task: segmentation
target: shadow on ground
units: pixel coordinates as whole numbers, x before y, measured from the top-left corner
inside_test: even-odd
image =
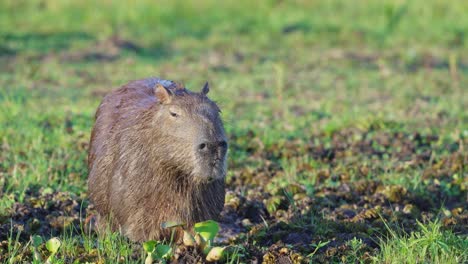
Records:
[[[24,54],[34,60],[40,60],[56,58],[63,62],[78,63],[104,61],[112,61],[118,59],[124,54],[132,54],[139,57],[155,60],[163,59],[171,56],[171,50],[170,46],[164,43],[154,43],[144,47],[134,41],[127,40],[117,35],[113,35],[108,38],[103,40],[99,40],[94,36],[90,34],[82,32],[61,32],[59,33],[12,33],[0,34],[0,59],[10,58]],[[86,48],[75,48],[76,43],[79,43]]]

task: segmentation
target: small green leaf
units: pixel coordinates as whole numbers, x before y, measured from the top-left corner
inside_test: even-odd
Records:
[[[210,241],[213,240],[219,231],[219,224],[215,221],[211,220],[207,220],[207,221],[196,223],[194,226],[194,230],[202,236],[206,241]]]
[[[155,247],[157,243],[157,241],[151,240],[145,242],[143,243],[143,247],[145,251],[145,252],[150,253],[154,251],[155,249]]]
[[[163,229],[176,227],[183,226],[184,226],[184,223],[177,222],[173,221],[166,221],[168,222],[163,222],[161,225],[161,226]]]
[[[37,248],[38,247],[43,243],[43,240],[41,236],[35,235],[31,237],[31,239],[33,246]]]
[[[43,189],[42,192],[43,195],[52,194],[54,192],[52,188],[48,187],[47,187]]]
[[[213,247],[209,252],[207,255],[206,260],[210,262],[215,261],[216,261],[220,260],[223,256],[223,254],[225,247]]]
[[[163,259],[167,259],[170,257],[172,250],[172,248],[168,245],[160,244],[156,246],[155,253],[158,258]]]
[[[325,246],[330,243],[330,241],[322,242],[320,241],[318,245],[316,246],[320,248],[324,246]]]
[[[46,242],[46,246],[47,250],[53,254],[55,254],[57,252],[61,245],[61,241],[58,239],[59,238],[53,237]]]

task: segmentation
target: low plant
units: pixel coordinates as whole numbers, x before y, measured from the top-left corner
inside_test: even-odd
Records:
[[[210,220],[201,222],[197,223],[193,227],[194,234],[185,228],[184,224],[173,222],[166,222],[162,224],[162,228],[174,228],[179,227],[183,228],[183,245],[189,248],[195,248],[199,253],[204,255],[207,261],[211,262],[223,259],[225,247],[214,246],[214,239],[220,230],[219,225],[216,221]],[[145,260],[145,264],[149,264],[156,260],[164,262],[172,258],[174,250],[173,251],[172,239],[168,244],[160,241],[150,240],[143,243],[143,247],[147,255]]]
[[[440,221],[435,221],[427,224],[418,222],[419,231],[408,233],[403,232],[397,233],[396,231],[389,229],[390,233],[390,238],[386,241],[382,240],[381,244],[380,255],[375,259],[376,263],[466,263],[468,260],[468,238],[457,236],[452,232],[442,230]]]
[[[61,245],[61,241],[58,238],[54,237],[47,241],[45,245],[50,254],[45,263],[48,264],[53,263],[53,261],[57,252]]]

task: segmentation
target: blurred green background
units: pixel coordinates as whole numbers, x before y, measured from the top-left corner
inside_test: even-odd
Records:
[[[353,128],[362,132],[349,135],[351,142],[374,132],[433,135],[438,138],[430,147],[433,162],[457,153],[464,155],[468,136],[468,1],[417,0],[411,1],[210,1],[20,1],[2,0],[0,7],[0,209],[7,217],[15,202],[22,203],[30,190],[51,190],[69,191],[86,200],[86,153],[95,110],[104,94],[131,80],[153,76],[184,82],[189,89],[198,90],[207,79],[211,85],[211,96],[221,107],[231,143],[228,182],[230,191],[239,187],[236,179],[245,172],[264,167],[273,162],[286,171],[287,177],[272,180],[270,185],[317,183],[314,191],[339,185],[334,181],[316,182],[320,169],[329,168],[332,173],[360,164],[372,164],[381,169],[365,179],[404,186],[408,190],[429,194],[428,187],[435,181],[424,182],[423,172],[431,163],[415,168],[397,167],[404,160],[380,159],[359,154],[333,165],[313,159],[304,149],[298,148],[295,157],[313,168],[301,174],[285,157],[267,160],[252,157],[252,145],[272,154],[292,142],[321,144],[326,148],[333,147],[333,136]],[[466,191],[466,169],[462,166],[456,179],[437,179],[450,185],[443,197],[461,202]],[[355,169],[350,168],[351,181],[362,180]],[[428,149],[414,149],[416,155]]]

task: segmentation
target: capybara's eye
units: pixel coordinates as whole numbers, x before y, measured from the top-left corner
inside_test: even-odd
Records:
[[[177,117],[179,116],[180,115],[174,112],[170,111],[171,116],[176,117]]]

